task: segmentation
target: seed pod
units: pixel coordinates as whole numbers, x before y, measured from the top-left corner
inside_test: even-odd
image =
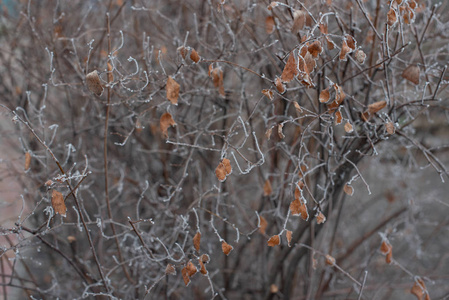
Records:
[[[89,90],[93,93],[98,96],[101,96],[103,89],[98,73],[96,70],[95,70],[90,73],[86,75],[86,83]]]

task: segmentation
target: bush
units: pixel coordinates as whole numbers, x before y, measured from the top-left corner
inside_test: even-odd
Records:
[[[4,6],[1,28],[1,80],[3,139],[2,181],[15,188],[12,207],[3,221],[1,268],[3,297],[51,299],[109,298],[114,299],[278,299],[400,299],[412,293],[420,300],[449,293],[445,280],[447,238],[444,192],[446,179],[448,114],[446,62],[449,38],[445,13],[449,3],[437,4],[425,0],[355,1],[251,1],[247,0],[119,1],[22,1],[11,7]]]

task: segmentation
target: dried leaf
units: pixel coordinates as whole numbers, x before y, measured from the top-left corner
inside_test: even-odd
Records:
[[[275,82],[276,88],[280,94],[281,94],[285,93],[286,89],[285,85],[283,84],[281,79],[280,77],[276,77]]]
[[[335,45],[333,41],[327,36],[326,37],[327,46],[328,50],[333,50],[335,47]]]
[[[225,255],[229,255],[229,254],[233,249],[233,247],[224,241],[222,243],[222,251],[223,251]]]
[[[165,274],[168,275],[176,275],[176,270],[174,266],[168,263],[165,270]]]
[[[394,122],[387,122],[385,125],[387,133],[391,135],[393,135],[395,132],[395,127],[393,123]]]
[[[108,73],[107,71],[108,82],[112,82],[114,80],[113,73],[113,68],[112,64],[108,62],[107,65],[107,69]]]
[[[280,236],[278,235],[273,235],[268,241],[268,246],[273,247],[280,244]]]
[[[272,127],[268,129],[267,130],[265,134],[266,137],[269,141],[272,133]]]
[[[227,175],[231,174],[232,170],[231,163],[230,165],[230,160],[226,158],[225,157],[222,161],[222,165],[223,164],[225,168],[226,174]]]
[[[275,26],[275,21],[273,17],[272,16],[268,16],[265,21],[265,29],[267,34],[270,34],[274,32]]]
[[[294,104],[298,117],[299,117],[303,111],[299,104],[295,101],[294,100]]]
[[[284,124],[282,123],[281,122],[278,126],[278,134],[280,138],[281,139],[285,138],[285,134],[284,136],[282,129],[283,131],[283,128]]]
[[[25,171],[28,171],[30,169],[31,161],[31,154],[27,151],[25,154]]]
[[[419,279],[416,279],[414,284],[412,288],[411,289],[411,293],[416,296],[418,300],[429,299],[431,298],[428,295],[427,289],[425,284],[423,280],[421,278],[417,278]]]
[[[317,40],[312,43],[312,44],[308,46],[308,50],[310,54],[311,54],[313,58],[317,58],[323,51],[323,49],[319,40]]]
[[[270,287],[270,292],[273,294],[275,294],[279,292],[279,289],[277,285],[275,284],[271,284]]]
[[[180,88],[180,86],[170,75],[167,80],[166,87],[166,96],[167,98],[172,104],[177,105],[178,101],[179,94]]]
[[[293,25],[291,29],[292,34],[293,33],[297,33],[299,30],[303,29],[306,22],[306,12],[305,12],[301,10],[295,10],[293,13]]]
[[[396,12],[394,8],[390,8],[389,12],[387,14],[387,23],[390,27],[397,23],[397,16]]]
[[[328,34],[328,28],[327,24],[321,23],[319,25],[319,29],[322,34]]]
[[[187,268],[185,267],[181,270],[182,276],[186,287],[187,286],[188,286],[190,282],[190,279],[187,273],[188,273]]]
[[[392,245],[388,243],[388,242],[384,240],[381,245],[380,250],[383,255],[386,255],[386,261],[389,265],[392,261]]]
[[[311,53],[307,52],[304,57],[305,64],[306,68],[305,68],[304,72],[308,75],[314,70],[316,66],[316,63],[315,58],[314,60]]]
[[[357,46],[357,41],[350,35],[346,35],[345,37],[347,45],[351,50],[351,52],[355,50]]]
[[[56,214],[60,214],[61,216],[66,217],[66,210],[67,212],[66,206],[64,202],[64,199],[63,194],[55,190],[52,191],[52,196],[51,200],[52,206]]]
[[[100,78],[97,71],[95,70],[90,73],[86,75],[86,83],[89,90],[93,93],[98,96],[101,96],[102,93],[104,89],[103,89]]]
[[[351,185],[347,184],[346,183],[343,189],[346,194],[350,196],[352,196],[354,191],[353,187]]]
[[[292,231],[288,230],[286,230],[286,236],[289,248],[290,246],[291,248],[292,233]]]
[[[262,90],[262,94],[263,94],[272,101],[274,98],[274,94],[272,90],[270,89],[264,89]]]
[[[349,133],[353,132],[353,127],[351,123],[350,122],[346,122],[345,127],[344,125],[345,132]]]
[[[186,266],[187,271],[187,275],[190,277],[191,277],[196,274],[198,270],[197,269],[194,264],[190,261],[189,261]]]
[[[329,101],[330,95],[329,89],[327,88],[321,91],[319,96],[319,100],[321,103],[325,103]]]
[[[354,53],[355,58],[358,63],[363,64],[366,58],[366,55],[362,50],[358,49],[360,50],[356,50],[355,55]]]
[[[341,50],[339,55],[339,59],[342,61],[346,61],[346,58],[347,54],[351,52],[351,48],[348,45],[346,40],[343,40],[342,47],[341,45]]]
[[[190,59],[195,63],[198,63],[200,61],[200,57],[196,50],[194,49],[193,48],[190,55]]]
[[[402,77],[408,80],[416,85],[418,85],[420,80],[420,70],[418,66],[414,65],[409,65],[402,73]]]
[[[291,202],[290,207],[291,214],[294,216],[298,216],[301,215],[301,202],[298,197],[295,200]]]
[[[197,232],[194,237],[193,239],[193,243],[196,250],[198,253],[200,250],[200,245],[201,237],[201,233],[199,232]]]
[[[272,194],[272,187],[269,179],[268,178],[265,182],[263,189],[264,192],[263,193],[264,196],[268,196]]]
[[[162,115],[160,119],[160,127],[161,131],[166,138],[168,138],[168,128],[171,126],[176,126],[176,122],[173,119],[171,114],[167,112]]]
[[[340,110],[338,110],[335,114],[335,125],[338,125],[342,123],[343,118]]]
[[[208,273],[208,272],[205,267],[205,265],[201,257],[199,259],[199,263],[201,268],[200,269],[200,273],[204,275],[207,275]]]
[[[326,218],[324,214],[320,211],[316,217],[317,221],[317,224],[323,224],[326,220]]]
[[[181,46],[177,48],[177,50],[183,59],[185,59],[188,53],[188,49],[186,47],[182,46]]]
[[[273,3],[272,1],[268,7],[267,6],[268,10],[271,10],[275,7],[279,5],[279,3],[275,1],[273,1]]]
[[[212,77],[214,86],[219,89],[219,94],[224,97],[225,95],[224,85],[223,80],[223,71],[220,69],[222,68],[215,68],[211,70],[210,75]]]
[[[302,191],[304,187],[304,183],[302,181],[298,181],[295,189],[295,195],[294,193],[295,199],[300,199],[302,196]],[[302,174],[301,172],[301,176],[302,178]],[[302,171],[304,171],[303,169]]]
[[[262,234],[265,234],[266,233],[266,229],[268,224],[266,220],[266,219],[261,216],[258,218],[260,219],[259,230]]]
[[[293,80],[294,78],[298,73],[297,67],[297,63],[293,51],[289,56],[289,57],[285,66],[283,72],[281,76],[282,81],[287,83]]]
[[[200,261],[206,264],[207,263],[210,261],[210,258],[208,254],[202,254],[200,257]]]
[[[45,182],[45,186],[47,186],[47,187],[52,185],[53,183],[53,181],[52,180],[48,180]]]
[[[308,220],[309,216],[307,207],[305,203],[301,203],[300,207],[299,208],[300,214],[302,219],[306,221]]]
[[[329,265],[334,266],[336,262],[335,258],[328,254],[325,256],[326,260],[326,264]]]

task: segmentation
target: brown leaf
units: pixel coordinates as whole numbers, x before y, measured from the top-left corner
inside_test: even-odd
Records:
[[[272,1],[268,7],[267,6],[268,10],[271,10],[275,7],[279,5],[279,3],[275,1],[273,1],[273,3]]]
[[[270,89],[264,89],[262,90],[262,94],[263,94],[272,101],[274,98],[274,94],[272,90]]]
[[[181,269],[182,276],[186,287],[187,286],[188,286],[190,282],[190,279],[188,275],[188,272],[186,267],[185,267]]]
[[[306,69],[303,71],[308,75],[315,69],[316,65],[316,63],[315,58],[314,60],[311,53],[307,52],[304,57],[304,62],[305,60]]]
[[[300,214],[302,219],[306,221],[308,220],[309,216],[307,207],[305,203],[301,203],[300,207],[299,208]]]
[[[275,21],[273,17],[272,16],[268,16],[265,21],[265,29],[267,34],[270,34],[274,32],[275,26]]]
[[[219,163],[219,164],[215,170],[216,177],[217,177],[220,182],[221,182],[225,181],[226,177],[226,171],[224,165],[221,163]]]
[[[283,84],[281,79],[280,77],[276,77],[275,82],[276,88],[280,94],[281,94],[285,93],[286,89],[285,85]]]
[[[176,270],[174,266],[168,263],[165,270],[165,274],[168,275],[176,275]]]
[[[296,33],[300,30],[303,29],[306,22],[306,14],[304,11],[300,10],[295,10],[293,13],[293,19],[294,17],[293,24],[291,31],[292,33]]]
[[[416,85],[418,85],[420,80],[420,70],[418,66],[414,65],[409,65],[402,73],[402,77],[408,80]]]
[[[290,246],[291,248],[292,233],[292,231],[288,230],[286,230],[286,236],[289,248]]]
[[[180,89],[180,86],[170,75],[167,80],[166,87],[166,96],[169,101],[173,104],[176,105],[178,102],[179,93]]]
[[[278,125],[278,135],[280,139],[281,139],[285,138],[285,134],[284,136],[282,129],[283,131],[283,127],[284,125],[285,124],[281,123]]]
[[[177,50],[183,59],[185,59],[188,53],[188,49],[186,47],[182,46],[181,46],[177,48]]]
[[[335,124],[338,125],[342,123],[343,118],[340,110],[338,110],[335,114]]]
[[[348,184],[345,184],[345,185],[343,189],[346,194],[350,196],[352,196],[354,191],[353,187]]]
[[[31,161],[31,154],[27,151],[25,154],[25,171],[28,171],[30,169]]]
[[[205,267],[205,265],[201,257],[199,259],[199,263],[201,268],[200,269],[200,273],[204,275],[207,275],[208,273],[208,272]]]
[[[411,289],[411,293],[416,296],[418,300],[429,299],[431,298],[428,295],[426,286],[424,282],[421,278],[417,278],[419,279],[416,279],[414,284],[412,288]]]
[[[303,111],[299,104],[295,101],[294,102],[295,109],[299,118],[299,116],[300,116]]]
[[[389,12],[387,14],[387,23],[390,27],[397,23],[397,16],[396,12],[394,8],[390,8]]]
[[[232,170],[231,163],[230,165],[230,160],[226,158],[225,157],[222,161],[223,164],[225,168],[226,174],[227,175],[231,174]]]
[[[371,114],[377,113],[379,111],[385,107],[386,107],[387,104],[386,101],[379,101],[369,105],[368,108],[368,112]]]
[[[171,126],[176,126],[176,122],[173,119],[171,114],[167,112],[162,115],[160,119],[160,127],[161,131],[166,138],[168,138],[168,128]]]
[[[56,214],[59,214],[64,217],[66,216],[66,206],[64,202],[64,199],[63,194],[55,190],[52,191],[52,196],[51,200],[52,206]]]
[[[317,224],[321,224],[325,222],[326,220],[326,218],[324,214],[320,211],[316,217],[317,221]]]
[[[104,89],[103,89],[100,78],[97,71],[95,70],[90,73],[86,75],[86,83],[89,90],[93,93],[98,96],[101,96],[102,93]]]
[[[263,189],[264,192],[263,193],[264,196],[270,196],[272,193],[272,188],[271,183],[269,179],[268,178],[265,182]]]
[[[112,64],[108,62],[107,64],[107,68],[108,72],[107,71],[108,82],[112,82],[114,80],[113,73],[113,68]]]
[[[298,181],[297,184],[296,188],[295,189],[295,195],[294,193],[295,199],[300,199],[302,196],[302,191],[304,187],[304,183],[302,181]],[[302,178],[302,174],[301,172],[301,176]],[[303,170],[302,170],[303,172],[305,171]]]
[[[266,220],[266,219],[261,216],[258,218],[260,219],[259,230],[262,234],[265,234],[266,233],[266,229],[268,224]]]
[[[201,233],[199,232],[197,232],[194,237],[193,239],[193,243],[196,250],[198,253],[200,250],[200,245],[201,237]]]
[[[395,132],[395,127],[393,123],[394,122],[387,122],[385,125],[387,133],[391,135],[393,135]]]
[[[294,78],[298,73],[297,67],[297,63],[293,51],[289,56],[289,57],[285,66],[283,72],[281,76],[282,81],[287,83],[293,80]]]
[[[322,103],[328,102],[330,97],[330,93],[328,88],[325,89],[320,92],[319,99],[319,101]]]
[[[349,133],[353,132],[353,128],[352,124],[348,121],[348,123],[347,121],[344,127],[345,131],[345,132]]]
[[[198,270],[197,269],[194,264],[190,261],[189,261],[186,266],[187,274],[190,278],[191,277],[196,274]]]
[[[333,50],[335,48],[335,44],[334,43],[330,38],[326,36],[326,38],[327,46],[328,50]]]
[[[388,243],[388,242],[384,240],[381,245],[381,246],[380,250],[383,255],[386,255],[386,263],[390,264],[392,261],[393,254],[392,253],[392,249],[393,249],[392,245]]]
[[[312,43],[312,44],[308,46],[308,50],[310,54],[311,54],[313,58],[317,58],[323,51],[323,49],[319,40],[317,40]]]
[[[222,243],[222,251],[223,251],[225,255],[229,255],[229,254],[233,249],[233,247],[224,241]]]
[[[350,35],[346,35],[345,37],[347,44],[347,45],[351,50],[351,52],[355,50],[357,45],[357,41]]]
[[[200,57],[196,50],[194,49],[192,49],[190,56],[190,58],[193,62],[198,63],[200,61]]]
[[[301,202],[297,197],[295,200],[291,202],[290,206],[290,210],[293,216],[296,216],[301,215]]]
[[[319,29],[322,34],[328,34],[328,28],[327,24],[321,23],[319,25]]]
[[[269,141],[272,133],[272,127],[271,127],[268,129],[267,130],[265,134],[266,137]]]
[[[342,61],[346,61],[346,58],[347,54],[351,52],[351,48],[348,45],[347,41],[345,40],[343,40],[340,53],[339,55],[339,59]]]
[[[268,246],[273,247],[280,244],[280,236],[278,235],[273,235],[268,241]]]
[[[335,258],[328,254],[325,256],[326,260],[326,264],[329,265],[334,266],[336,262]]]
[[[219,94],[224,97],[225,95],[224,85],[223,80],[223,70],[222,72],[221,68],[213,68],[210,73],[211,78],[212,76],[214,86],[219,89]]]

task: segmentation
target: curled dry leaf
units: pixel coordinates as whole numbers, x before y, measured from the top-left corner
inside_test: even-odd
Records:
[[[317,224],[323,224],[326,220],[326,216],[320,211],[316,217],[317,220]]]
[[[295,109],[299,118],[299,116],[300,116],[303,111],[299,104],[295,101],[294,102]]]
[[[180,54],[183,59],[185,59],[188,53],[188,49],[186,47],[182,46],[181,46],[177,48],[178,53]]]
[[[409,65],[402,73],[402,77],[415,84],[416,85],[418,85],[420,80],[420,70],[418,66],[414,65]]]
[[[352,196],[354,191],[353,187],[351,185],[347,184],[346,183],[343,189],[346,194],[350,196]]]
[[[354,53],[355,58],[358,63],[363,64],[366,58],[366,54],[362,50],[358,49],[357,51],[356,49],[355,55]]]
[[[275,82],[276,88],[280,94],[281,94],[285,93],[286,89],[285,85],[283,84],[281,79],[280,77],[276,77]]]
[[[181,273],[186,287],[187,286],[189,285],[191,280],[190,279],[188,275],[188,272],[185,266],[183,269],[182,267]]]
[[[336,262],[335,258],[328,254],[325,256],[326,260],[326,264],[329,265],[334,266]]]
[[[265,234],[266,233],[266,229],[268,224],[266,220],[266,219],[261,216],[258,218],[260,219],[259,230],[262,234]]]
[[[372,114],[376,113],[385,107],[386,107],[387,104],[386,101],[379,101],[374,103],[373,103],[368,106],[368,110],[370,114]]]
[[[233,249],[233,247],[224,241],[222,243],[222,251],[223,251],[225,255],[229,255],[229,254]]]
[[[285,66],[283,72],[281,76],[282,81],[287,83],[293,80],[296,75],[298,74],[297,63],[293,51],[289,56],[289,57]]]
[[[386,263],[390,264],[392,261],[392,245],[388,243],[388,242],[384,240],[381,245],[380,250],[382,254],[386,256]]]
[[[187,269],[187,274],[190,278],[191,277],[196,274],[198,270],[197,269],[194,264],[190,261],[189,261],[186,266],[185,268]]]
[[[270,196],[272,193],[272,188],[271,183],[269,179],[268,178],[265,182],[263,189],[263,195],[266,196]]]
[[[99,76],[97,70],[94,70],[86,75],[86,83],[89,90],[93,93],[98,96],[102,96],[101,95],[103,91],[104,90]]]
[[[340,110],[338,110],[335,114],[335,125],[337,125],[341,124],[343,119],[342,114]]]
[[[295,189],[295,194],[294,192],[295,199],[300,199],[302,196],[302,191],[304,187],[304,183],[302,181],[298,181]],[[300,176],[302,177],[303,172],[304,174],[304,169],[301,169],[301,171],[302,171]]]
[[[170,264],[167,264],[165,271],[165,274],[168,275],[176,275],[176,270],[174,266]]]
[[[396,12],[394,8],[390,8],[389,12],[387,14],[387,23],[390,27],[395,25],[397,21],[397,16]]]
[[[166,138],[168,138],[168,128],[171,126],[176,126],[176,122],[173,119],[171,114],[167,112],[162,115],[160,119],[160,127],[161,131]]]
[[[45,186],[47,186],[47,187],[52,185],[53,183],[53,181],[52,180],[48,180],[45,182]]]
[[[306,23],[306,12],[302,10],[295,10],[293,13],[293,24],[291,30],[292,33],[296,33],[300,30],[304,28],[304,26]]]
[[[285,137],[285,135],[283,133],[283,128],[284,124],[282,123],[281,122],[278,126],[278,134],[280,139],[286,138]]]
[[[265,29],[267,34],[270,34],[274,32],[275,26],[275,21],[273,17],[272,16],[268,16],[265,21]]]
[[[52,206],[55,212],[55,213],[59,214],[64,217],[66,216],[66,206],[64,202],[64,199],[63,194],[55,190],[52,191],[52,196],[51,200]]]
[[[310,54],[311,54],[313,58],[317,58],[323,51],[323,49],[319,40],[317,40],[308,46],[308,50]]]
[[[335,47],[335,45],[333,41],[327,36],[326,37],[326,42],[328,50],[333,50]]]
[[[351,123],[350,122],[346,122],[345,127],[344,125],[345,132],[349,133],[353,132],[353,127]]]
[[[329,101],[330,95],[329,88],[327,88],[321,91],[319,96],[319,100],[321,103],[325,103]]]
[[[264,95],[272,101],[274,98],[274,94],[272,90],[270,89],[263,89],[262,92],[263,96]]]
[[[200,273],[204,275],[207,275],[208,273],[208,272],[205,267],[205,265],[202,259],[201,260],[201,256],[199,259],[200,269]]]
[[[289,248],[290,246],[291,248],[292,233],[292,231],[288,230],[286,230],[286,236]]]
[[[268,246],[273,247],[280,244],[280,236],[278,235],[273,235],[268,241]]]
[[[421,278],[417,278],[419,279],[416,279],[414,284],[410,292],[417,297],[418,300],[430,300],[430,297],[427,291],[427,290],[426,286],[424,282]]]
[[[200,61],[200,57],[196,50],[194,49],[193,48],[190,55],[190,59],[195,63],[198,63]]]
[[[344,39],[341,48],[341,50],[339,55],[339,59],[342,61],[345,61],[346,59],[347,54],[351,52],[351,48],[348,45],[347,41],[345,40]]]
[[[108,73],[107,71],[108,82],[112,82],[114,79],[113,72],[113,68],[112,64],[108,62],[107,65],[107,69]]]
[[[299,208],[300,213],[301,217],[304,221],[307,221],[309,217],[307,206],[306,204],[301,202],[301,204]]]
[[[178,101],[179,93],[180,89],[180,85],[170,76],[169,76],[166,83],[166,96],[167,98],[172,104],[177,105]]]
[[[197,232],[194,237],[193,239],[193,243],[196,250],[198,253],[200,250],[201,234],[200,232]]]
[[[265,133],[266,138],[267,138],[269,141],[272,133],[272,127],[270,127]]]
[[[210,76],[212,77],[213,83],[216,88],[218,88],[219,92],[220,95],[224,97],[225,95],[224,85],[223,78],[223,72],[221,68],[213,68],[209,67]]]
[[[31,161],[31,154],[27,151],[25,154],[25,171],[28,171],[30,169]]]
[[[387,133],[391,135],[393,135],[395,132],[395,127],[393,123],[394,122],[387,122],[385,125]]]
[[[291,202],[290,207],[291,214],[294,216],[298,216],[301,215],[301,202],[298,198]]]
[[[232,170],[231,163],[230,165],[230,160],[226,158],[225,157],[222,161],[222,163],[225,168],[226,175],[227,175],[231,174]]]
[[[351,50],[351,52],[355,50],[357,46],[357,42],[351,35],[347,35],[345,36],[347,44],[347,45]]]

